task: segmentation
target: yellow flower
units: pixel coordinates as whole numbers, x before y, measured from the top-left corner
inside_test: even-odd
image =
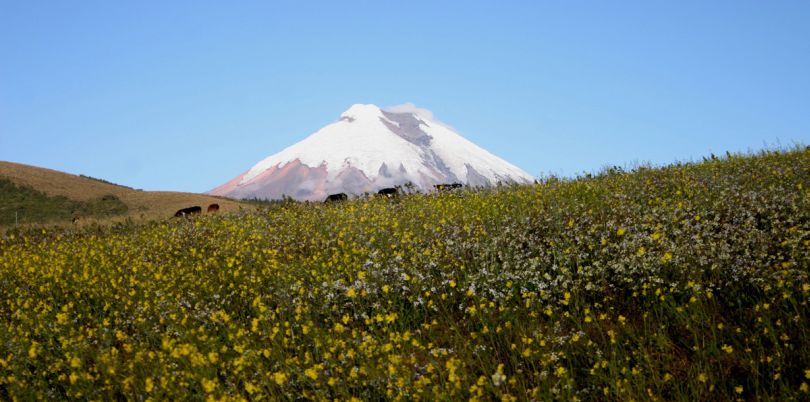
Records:
[[[728,354],[731,354],[733,351],[733,347],[729,345],[725,344],[721,347],[722,350]]]
[[[80,368],[82,364],[82,360],[77,357],[73,357],[70,361],[70,367],[75,368]]]
[[[58,325],[59,324],[66,324],[68,321],[68,314],[64,312],[60,313],[59,312],[56,316]]]
[[[152,391],[154,387],[154,384],[152,379],[151,378],[147,378],[145,381],[145,391],[148,393]]]
[[[34,359],[38,356],[38,343],[36,342],[32,342],[31,346],[29,347],[28,354],[29,358]]]
[[[700,373],[697,379],[702,383],[706,383],[708,380],[708,378],[706,374],[704,373]]]
[[[353,298],[356,297],[357,293],[354,287],[350,287],[346,292],[346,293],[349,298]]]
[[[626,229],[622,227],[620,227],[617,231],[616,233],[618,236],[622,236],[626,233]]]
[[[224,310],[222,310],[219,312],[219,316],[221,320],[225,323],[229,322],[231,318]]]
[[[742,393],[744,389],[743,386],[736,386],[735,389],[735,393],[739,394],[743,394]]]
[[[386,314],[385,318],[385,322],[389,324],[390,324],[396,321],[397,317],[397,313],[391,312],[393,313],[390,313]]]
[[[211,393],[215,390],[217,384],[214,380],[206,379],[202,379],[201,383],[205,392],[210,394]]]
[[[311,367],[307,369],[306,369],[304,374],[308,377],[313,380],[317,380],[318,376],[318,371],[315,367]]]
[[[273,379],[278,385],[282,385],[286,382],[287,376],[284,372],[275,372],[273,375]]]

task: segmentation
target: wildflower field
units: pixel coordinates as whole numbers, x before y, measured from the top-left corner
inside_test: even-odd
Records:
[[[355,201],[330,205],[286,203],[261,209],[185,220],[74,229],[11,230],[0,238],[0,400],[64,399],[391,400],[728,400],[807,399],[810,381],[810,281],[810,149],[800,148],[623,172],[619,168],[574,180],[545,179],[538,184]]]

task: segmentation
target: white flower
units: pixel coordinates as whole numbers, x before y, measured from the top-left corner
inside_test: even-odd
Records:
[[[506,377],[503,373],[503,364],[499,364],[497,368],[497,371],[491,376],[493,384],[497,387],[504,383],[506,381]]]

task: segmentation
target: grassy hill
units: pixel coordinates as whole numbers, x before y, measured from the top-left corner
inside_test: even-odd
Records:
[[[35,224],[60,224],[71,223],[76,217],[78,224],[113,222],[129,219],[137,221],[142,221],[169,218],[179,209],[195,205],[202,206],[204,210],[209,204],[218,203],[222,211],[234,211],[244,204],[228,199],[197,194],[174,192],[155,192],[138,190],[86,176],[80,176],[52,170],[20,164],[0,161],[0,226],[12,226],[17,222],[22,225]]]
[[[144,224],[117,225],[104,229],[13,232],[0,239],[0,399],[152,399],[488,400],[807,400],[810,388],[810,150],[798,149],[623,172],[619,168],[576,180],[546,179],[539,184],[426,195],[416,194],[392,200],[376,198],[329,205],[282,203],[257,211]]]
[[[107,195],[94,200],[78,201],[62,196],[50,196],[29,186],[18,185],[9,180],[0,178],[0,226],[12,226],[24,222],[42,223],[58,221],[67,222],[79,217],[88,217],[98,219],[110,218],[127,212],[128,206],[113,195]]]

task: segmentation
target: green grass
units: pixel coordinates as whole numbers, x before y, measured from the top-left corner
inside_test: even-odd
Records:
[[[810,389],[810,324],[807,305],[810,295],[810,149],[793,149],[623,172],[617,169],[574,180],[547,179],[533,185],[352,201],[338,204],[277,203],[258,211],[202,216],[193,220],[82,229],[12,231],[0,240],[0,399],[88,399],[381,400],[806,400]]]
[[[113,195],[107,195],[100,198],[87,201],[78,201],[69,199],[63,196],[50,196],[31,187],[18,185],[9,180],[0,178],[0,226],[12,226],[16,224],[48,223],[58,221],[69,221],[74,218],[107,217],[124,214],[128,209],[127,205]]]

